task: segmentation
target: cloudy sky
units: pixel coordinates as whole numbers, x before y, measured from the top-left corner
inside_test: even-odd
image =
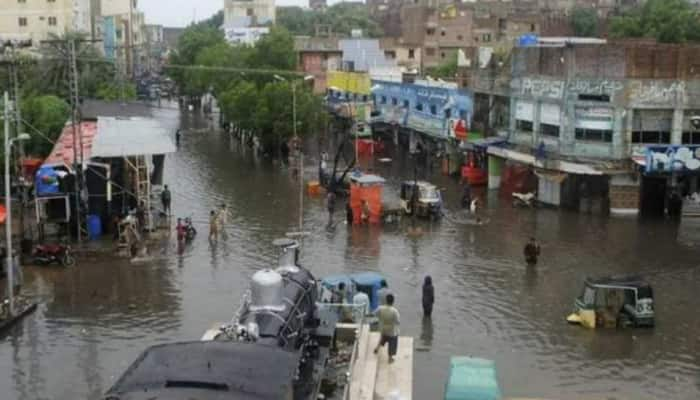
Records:
[[[147,23],[152,24],[160,24],[175,27],[188,25],[196,15],[197,20],[206,19],[219,10],[223,8],[224,0],[139,0],[139,7],[145,14]],[[277,0],[277,6],[291,5],[308,6],[308,0]],[[337,1],[329,1],[331,4]]]

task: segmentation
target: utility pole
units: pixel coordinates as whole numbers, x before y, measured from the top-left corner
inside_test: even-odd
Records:
[[[7,282],[7,287],[9,303],[9,312],[10,316],[14,316],[14,290],[12,260],[12,238],[11,215],[11,194],[9,166],[11,156],[9,151],[10,147],[10,141],[9,137],[10,133],[10,121],[9,94],[5,91],[4,96],[4,166],[5,203],[6,211],[5,229],[6,239],[6,258]]]
[[[73,152],[74,156],[73,163],[75,174],[74,186],[75,190],[75,198],[77,233],[78,244],[82,242],[82,220],[81,209],[83,162],[82,137],[78,113],[79,101],[79,77],[77,67],[77,58],[76,54],[75,41],[71,40],[69,43],[70,49],[70,55],[69,59],[70,73],[71,111],[71,116],[73,140]],[[80,146],[80,163],[78,166],[78,153],[77,149],[78,143]]]

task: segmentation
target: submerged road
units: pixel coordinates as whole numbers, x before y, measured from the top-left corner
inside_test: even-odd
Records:
[[[445,189],[450,217],[436,224],[421,224],[425,234],[416,238],[406,234],[409,224],[385,227],[352,227],[339,224],[334,233],[325,232],[326,214],[322,198],[305,198],[304,228],[312,233],[306,241],[301,261],[318,276],[331,273],[373,270],[386,274],[402,316],[402,334],[415,337],[414,400],[441,400],[451,355],[470,355],[496,359],[504,395],[561,399],[642,399],[695,400],[700,398],[700,317],[697,309],[700,286],[700,230],[661,221],[640,222],[635,219],[600,218],[547,209],[534,210],[512,209],[510,202],[482,192],[488,224],[483,226],[462,225],[456,216],[459,189],[452,179],[434,178]],[[255,158],[222,133],[208,130],[206,121],[165,108],[156,113],[173,131],[181,123],[183,130],[181,151],[166,158],[166,181],[172,188],[175,215],[193,217],[201,233],[180,258],[174,240],[162,242],[154,262],[137,264],[111,259],[93,260],[65,270],[58,267],[30,270],[25,274],[26,291],[42,300],[39,310],[0,340],[0,384],[2,400],[53,400],[98,399],[142,350],[149,346],[170,341],[198,339],[213,322],[228,320],[233,314],[253,272],[276,261],[272,240],[298,228],[298,185],[287,172]],[[566,324],[565,319],[587,275],[638,273],[647,276],[655,288],[657,325],[654,330],[588,330]],[[226,238],[213,245],[207,241],[207,212],[224,201],[232,209]],[[437,297],[432,321],[424,321],[420,314],[420,286],[426,273],[432,275]],[[536,236],[542,244],[542,260],[535,270],[524,267],[522,247],[529,236]],[[386,191],[396,191],[401,170],[412,176],[413,168],[400,162],[376,168],[393,178]],[[307,176],[314,174],[315,168],[309,165]]]

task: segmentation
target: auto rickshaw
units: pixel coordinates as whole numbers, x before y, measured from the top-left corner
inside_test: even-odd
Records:
[[[415,211],[416,216],[438,219],[442,216],[442,199],[441,194],[436,186],[424,181],[406,181],[402,183],[400,197],[401,206],[406,214],[412,215]]]
[[[607,277],[595,279],[586,278],[582,293],[575,301],[575,311],[566,318],[568,322],[578,324],[588,328],[605,327],[654,327],[653,290],[649,283],[638,277]]]

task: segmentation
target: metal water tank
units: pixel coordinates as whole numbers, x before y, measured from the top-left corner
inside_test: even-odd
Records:
[[[264,269],[255,273],[252,278],[251,285],[251,304],[250,309],[253,311],[265,309],[265,310],[280,311],[284,309],[282,294],[283,281],[280,273],[270,269]]]
[[[298,263],[299,250],[300,246],[298,241],[286,238],[274,240],[272,244],[280,248],[280,254],[279,254],[277,271],[282,274],[289,273],[295,273],[299,272]]]

